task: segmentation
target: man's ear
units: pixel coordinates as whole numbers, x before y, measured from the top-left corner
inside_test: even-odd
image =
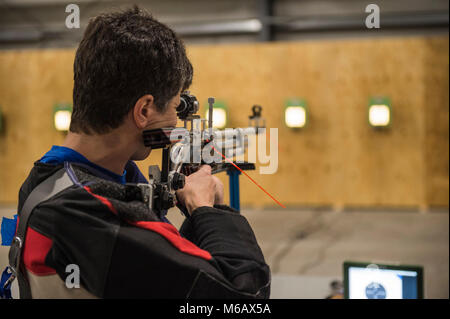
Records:
[[[148,126],[151,121],[152,115],[156,110],[156,106],[154,103],[154,98],[151,94],[147,94],[138,99],[133,109],[133,118],[136,125],[139,129],[143,129]]]

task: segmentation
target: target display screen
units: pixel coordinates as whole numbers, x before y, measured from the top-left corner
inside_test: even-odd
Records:
[[[368,263],[363,264],[359,263],[344,263],[345,296],[350,299],[415,299],[422,298],[422,268],[413,266],[405,266],[383,265]]]

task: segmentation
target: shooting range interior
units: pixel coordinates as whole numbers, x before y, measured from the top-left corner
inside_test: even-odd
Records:
[[[423,271],[423,298],[449,298],[449,64],[448,1],[378,0],[379,26],[370,25],[366,18],[375,11],[366,11],[367,0],[333,0],[222,0],[218,1],[144,0],[137,4],[174,29],[184,42],[195,73],[190,90],[200,103],[200,115],[204,117],[210,97],[214,97],[221,120],[227,128],[246,128],[254,105],[261,105],[268,139],[266,153],[270,161],[262,162],[259,155],[255,163],[256,169],[245,171],[232,182],[232,176],[224,172],[215,175],[224,183],[226,204],[237,187],[238,205],[250,224],[272,273],[271,298],[314,299],[349,297],[347,291],[365,289],[364,299],[378,294],[381,288],[370,286],[358,287],[365,275],[343,266],[345,262],[373,264],[408,273],[403,266],[414,266]],[[73,64],[77,47],[90,18],[104,12],[130,7],[131,1],[108,0],[104,1],[80,0],[73,2],[54,0],[0,0],[0,218],[13,219],[17,211],[18,192],[35,162],[54,145],[63,144],[70,119],[73,84]],[[162,150],[154,150],[148,158],[135,163],[147,178],[149,165],[161,165]],[[71,2],[79,6],[80,27],[67,28],[66,7]],[[169,209],[167,217],[178,228],[185,218],[176,207]],[[7,266],[9,246],[0,247],[0,270]],[[397,287],[386,277],[383,282],[388,295]],[[276,165],[272,172],[263,175],[261,168]]]

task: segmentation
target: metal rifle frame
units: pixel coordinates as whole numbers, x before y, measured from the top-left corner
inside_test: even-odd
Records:
[[[170,208],[177,205],[185,216],[189,216],[186,209],[177,202],[175,191],[184,187],[185,176],[193,173],[202,165],[207,164],[211,166],[213,174],[226,171],[229,177],[230,206],[236,210],[240,209],[239,175],[241,174],[240,170],[255,170],[255,163],[223,161],[219,163],[194,162],[193,153],[200,148],[200,154],[205,145],[212,143],[227,157],[232,157],[243,154],[248,146],[248,142],[245,137],[253,133],[258,135],[258,129],[265,129],[265,121],[261,116],[262,107],[258,105],[252,106],[252,114],[249,118],[249,127],[244,129],[222,130],[213,129],[213,112],[214,98],[208,98],[209,110],[208,120],[202,118],[197,114],[199,107],[196,97],[185,91],[181,97],[181,102],[177,110],[177,115],[184,123],[184,128],[167,128],[143,131],[144,145],[153,149],[162,148],[162,162],[161,171],[157,165],[149,166],[149,184],[140,184],[144,199],[148,202],[149,207],[162,215]],[[196,134],[200,134],[200,145],[195,145],[195,140]],[[182,137],[174,138],[177,129]],[[190,130],[188,131],[188,123],[190,123]]]

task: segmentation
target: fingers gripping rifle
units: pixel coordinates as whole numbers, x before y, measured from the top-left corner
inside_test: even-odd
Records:
[[[207,164],[211,166],[213,174],[225,171],[229,173],[233,171],[239,173],[235,166],[242,170],[251,170],[255,169],[254,163],[243,162],[233,163],[224,160],[223,156],[230,158],[244,154],[248,146],[248,137],[265,128],[265,121],[261,116],[262,107],[255,104],[252,108],[252,113],[249,117],[249,127],[245,128],[218,130],[213,127],[213,112],[214,98],[208,98],[209,110],[207,119],[202,119],[197,113],[199,109],[199,104],[196,97],[185,91],[181,96],[180,103],[176,110],[178,118],[184,122],[184,127],[147,130],[143,132],[144,145],[153,149],[162,148],[162,162],[161,169],[156,165],[149,166],[149,184],[140,184],[150,208],[158,213],[163,214],[176,204],[175,190],[183,188],[185,183],[185,177],[197,171],[201,165]],[[181,212],[186,213],[183,208]]]

